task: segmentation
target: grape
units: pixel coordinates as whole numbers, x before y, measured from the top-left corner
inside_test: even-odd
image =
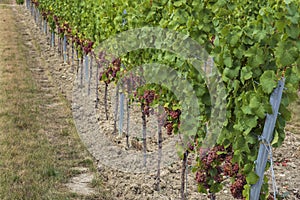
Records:
[[[206,174],[203,172],[197,171],[196,174],[196,181],[199,183],[206,183]]]
[[[166,114],[167,112],[169,117],[170,115],[171,119],[169,118],[168,117],[169,121],[167,122],[172,124],[172,128],[171,125],[168,125],[168,129],[166,124],[165,126],[167,129],[168,136],[169,135],[171,135],[173,130],[173,124],[174,124],[178,123],[177,124],[178,129],[180,126],[180,122],[179,117],[181,113],[181,111],[179,109],[175,110],[170,110],[170,109],[165,107],[165,109],[164,107]],[[150,95],[149,101],[153,101],[151,100],[156,98],[158,97],[154,94],[150,94],[149,97]]]
[[[116,66],[120,67],[121,65],[121,59],[119,58],[115,59],[112,61],[112,63],[115,67]]]
[[[191,151],[194,151],[194,146],[195,148],[194,144],[193,144],[189,142],[187,146],[189,147],[187,148]]]
[[[146,114],[149,118],[150,110],[149,112],[150,108],[147,104],[145,107],[144,105],[144,110],[145,116]]]
[[[157,95],[156,95],[154,90],[146,90],[143,95],[138,97],[138,100],[143,103],[145,104],[143,112],[149,117],[150,114],[154,114],[154,110],[150,108],[152,107],[149,105],[155,100],[153,99],[157,98]],[[135,90],[134,95],[136,98],[138,93]]]
[[[232,169],[232,164],[228,162],[226,162],[223,166],[223,172],[225,176],[233,176]]]
[[[151,90],[147,90],[146,92],[145,90],[143,97],[148,105],[152,103],[155,98],[155,91]]]
[[[239,171],[239,167],[238,163],[232,163],[233,153],[231,147],[225,149],[224,146],[218,145],[208,150],[207,150],[205,154],[201,154],[202,150],[200,147],[200,158],[201,164],[195,178],[197,182],[203,186],[208,190],[209,190],[212,184],[219,183],[223,182],[223,176],[229,176],[235,178],[235,182],[231,185],[230,190],[234,198],[243,199],[243,195],[242,194],[246,180],[244,175],[238,173]],[[213,176],[208,172],[213,168],[217,169],[217,173]],[[223,152],[226,151],[226,155],[225,153],[217,154],[221,151]]]
[[[217,183],[221,183],[223,180],[223,178],[221,174],[217,174],[214,178],[214,179]]]
[[[114,59],[112,62],[113,66],[108,67],[105,71],[100,73],[100,80],[102,80],[102,76],[105,72],[106,75],[106,78],[105,83],[108,84],[112,82],[117,76],[117,74],[120,70],[121,60],[119,57],[118,59]],[[87,44],[88,45],[84,47],[84,52],[85,50],[86,54],[90,52],[91,52],[94,42],[90,41],[88,41]],[[105,61],[105,53],[101,52],[99,54],[99,58],[101,61]]]
[[[170,135],[172,134],[173,128],[173,124],[171,122],[167,122],[165,125],[165,127],[167,130],[167,134]]]
[[[235,174],[237,174],[239,170],[239,166],[236,162],[235,164],[233,164],[232,168],[232,172]]]
[[[174,111],[174,110],[169,111],[169,115],[174,119],[178,119],[181,113],[182,112],[178,109]]]
[[[243,195],[242,194],[243,189],[245,184],[246,184],[246,181],[245,176],[241,175],[237,175],[237,177],[235,181],[230,187],[231,194],[232,194],[234,198],[240,199],[244,199]]]
[[[267,199],[268,200],[274,200],[274,197],[272,193],[270,193]]]

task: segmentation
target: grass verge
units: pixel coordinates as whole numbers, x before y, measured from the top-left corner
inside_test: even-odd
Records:
[[[0,69],[0,112],[0,200],[14,200],[55,199],[59,200],[74,199],[109,199],[103,189],[100,178],[97,175],[94,186],[97,192],[97,195],[85,196],[80,195],[70,192],[64,185],[77,173],[74,167],[85,167],[95,173],[96,169],[92,158],[88,153],[82,144],[77,134],[73,123],[71,111],[63,101],[59,95],[48,93],[42,90],[35,77],[30,70],[31,67],[37,64],[29,51],[24,44],[21,27],[16,24],[16,20],[11,7],[0,7]]]

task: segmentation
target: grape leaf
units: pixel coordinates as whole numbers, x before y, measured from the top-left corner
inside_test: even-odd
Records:
[[[246,180],[248,184],[255,184],[259,179],[259,177],[255,172],[251,171],[246,177]]]
[[[268,94],[270,94],[276,86],[277,84],[276,80],[276,76],[274,72],[275,71],[268,70],[266,71],[264,71],[264,72],[260,78],[260,85],[261,85],[264,92]]]

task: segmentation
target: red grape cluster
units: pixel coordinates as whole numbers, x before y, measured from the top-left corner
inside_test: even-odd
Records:
[[[189,151],[194,151],[195,147],[195,144],[194,144],[190,142],[187,144],[187,146]]]
[[[44,19],[47,19],[48,16],[52,14],[51,13],[50,11],[42,11],[42,17],[43,15]]]
[[[246,179],[244,175],[238,174],[235,179],[235,182],[230,186],[230,190],[233,197],[237,199],[244,199],[243,195],[242,194],[243,188],[244,190],[244,186],[246,183]]]
[[[224,151],[224,147],[222,146],[216,146],[211,149],[203,156],[201,158],[201,168],[196,174],[196,181],[201,184],[207,189],[209,189],[209,187],[208,183],[204,182],[203,181],[204,178],[199,179],[199,175],[197,178],[197,174],[200,174],[203,176],[206,176],[205,180],[214,180],[218,183],[221,183],[223,180],[221,175],[222,171],[222,167],[213,165],[216,164],[221,161],[224,160],[224,156],[221,154],[216,153],[219,151]],[[208,172],[214,168],[217,169],[217,173],[213,176]]]
[[[54,23],[55,21],[56,26],[59,26],[59,17],[55,15],[53,17]]]
[[[267,199],[268,200],[275,200],[275,199],[272,193],[270,193]]]
[[[33,0],[31,1],[37,8],[39,5],[39,4],[38,0]]]
[[[155,91],[153,90],[146,90],[144,93],[143,98],[145,99],[146,105],[150,105],[150,102],[151,104],[154,100],[156,96]]]
[[[83,49],[86,55],[90,53],[92,50],[92,48],[94,44],[94,42],[89,40],[85,40],[83,45]]]
[[[173,123],[171,122],[166,122],[164,125],[165,129],[166,127],[167,133],[168,135],[172,135],[173,131]]]
[[[170,136],[173,132],[174,128],[174,124],[177,124],[179,129],[180,125],[180,120],[181,110],[177,109],[176,110],[172,110],[168,108],[165,108],[165,112],[166,112],[168,116],[167,118],[168,118],[164,126],[166,128],[168,136],[169,134]]]
[[[148,90],[144,91],[143,95],[138,97],[139,101],[143,103],[144,105],[144,111],[145,115],[149,117],[150,114],[154,114],[152,113],[154,112],[150,105],[158,96],[155,92],[154,90]]]
[[[121,60],[120,58],[116,58],[118,59],[114,59],[111,63],[112,63],[112,65],[108,67],[105,71],[100,72],[100,80],[106,82],[104,83],[108,84],[116,78],[117,74],[120,70],[121,64]]]
[[[201,170],[202,171],[197,171],[196,174],[196,180],[197,182],[202,184],[204,187],[208,189],[209,187],[209,185],[207,183],[207,176],[206,172],[205,172]]]
[[[90,40],[84,39],[80,39],[78,36],[74,35],[76,36],[72,36],[72,43],[75,43],[76,45],[81,47],[86,55],[90,53],[92,50],[92,48],[94,44],[94,42]],[[67,32],[68,35],[72,35],[71,34],[72,29],[68,26],[63,29],[62,30],[62,31]]]
[[[223,165],[223,171],[225,176],[229,176],[232,177],[238,173],[239,169],[239,165],[236,163],[232,164],[232,154],[231,154],[227,156]]]
[[[73,36],[72,38],[72,42],[76,44],[77,46],[81,46],[82,44],[82,40],[77,36]]]
[[[181,113],[181,112],[178,108],[177,110],[173,111],[175,110],[169,110],[169,115],[174,119],[179,119],[179,117]]]
[[[245,176],[239,173],[239,165],[236,163],[232,163],[233,153],[231,148],[225,149],[223,146],[219,145],[208,150],[204,155],[200,157],[201,163],[199,170],[196,173],[196,178],[195,176],[196,181],[200,184],[207,190],[209,190],[213,183],[221,183],[223,180],[223,176],[227,176],[235,178],[235,180],[230,188],[233,197],[239,199],[243,199],[242,191],[246,182]],[[210,173],[213,169],[214,173]]]

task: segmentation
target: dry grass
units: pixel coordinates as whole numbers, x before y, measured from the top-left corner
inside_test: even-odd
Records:
[[[100,178],[94,181],[98,184],[93,185],[101,195],[89,196],[81,196],[70,192],[64,185],[73,176],[78,172],[71,168],[80,166],[86,167],[95,173],[96,169],[92,158],[87,152],[77,135],[75,127],[73,123],[71,111],[61,98],[57,95],[52,98],[47,98],[45,93],[35,79],[38,77],[33,76],[29,68],[37,63],[30,56],[30,55],[22,40],[19,27],[15,25],[15,21],[11,6],[7,7],[1,6],[0,11],[0,104],[0,200],[8,200],[61,199],[108,199],[103,192],[102,186]],[[53,107],[49,107],[49,105],[60,105]],[[1,4],[7,1],[0,1]]]
[[[13,1],[10,0],[0,0],[0,4],[9,4]]]

